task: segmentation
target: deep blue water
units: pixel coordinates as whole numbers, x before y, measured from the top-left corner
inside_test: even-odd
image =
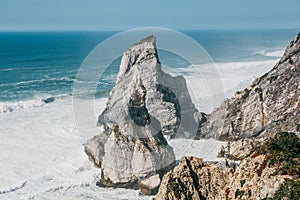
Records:
[[[72,93],[72,87],[76,78],[76,74],[83,60],[94,47],[102,41],[108,38],[118,32],[54,32],[16,33],[2,32],[0,35],[0,102],[7,101],[17,101],[37,98],[42,95],[51,96],[63,95]],[[288,43],[296,34],[298,30],[253,30],[249,31],[233,30],[219,31],[215,30],[211,31],[182,31],[186,34],[194,39],[202,45],[211,56],[215,62],[225,62],[246,61],[275,59],[270,56],[266,56],[264,53],[284,50]],[[100,95],[107,95],[114,83],[118,70],[120,59],[118,59],[107,69],[106,74],[112,79],[104,79],[99,82]],[[172,55],[165,52],[160,51],[159,54],[161,62],[170,66],[177,64],[172,62]]]

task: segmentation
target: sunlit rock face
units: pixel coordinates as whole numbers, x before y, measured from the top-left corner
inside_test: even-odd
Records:
[[[191,100],[187,88],[185,79],[181,76],[173,77],[163,72],[158,57],[155,40],[155,36],[150,36],[132,45],[123,55],[117,80],[115,85],[111,92],[105,109],[98,119],[98,125],[103,126],[103,132],[93,138],[90,139],[84,144],[85,150],[89,157],[101,170],[99,185],[118,187],[136,187],[138,182],[156,174],[162,175],[173,167],[175,162],[175,157],[172,147],[168,145],[164,135],[171,138],[183,136],[183,133],[189,132],[190,136],[195,135],[198,128],[199,114]]]
[[[300,32],[290,43],[286,49],[283,56],[273,69],[261,77],[257,79],[248,87],[244,90],[236,93],[233,98],[224,101],[222,105],[209,115],[206,122],[201,126],[201,135],[204,137],[213,137],[217,139],[230,141],[237,140],[244,138],[249,138],[258,137],[267,138],[281,131],[288,131],[300,134],[300,59]]]

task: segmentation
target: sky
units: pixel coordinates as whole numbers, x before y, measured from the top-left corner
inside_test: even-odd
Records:
[[[65,31],[72,30],[124,30],[132,28],[147,27],[160,27],[183,30],[188,29],[261,29],[300,28],[300,0],[202,0],[146,0],[41,0],[0,0],[0,31],[53,30],[61,30]]]

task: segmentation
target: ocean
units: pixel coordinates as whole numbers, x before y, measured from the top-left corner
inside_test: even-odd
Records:
[[[0,172],[0,199],[152,199],[148,197],[139,195],[138,191],[121,189],[109,189],[99,188],[94,185],[98,171],[88,160],[81,145],[84,137],[79,134],[73,118],[72,97],[73,87],[79,67],[87,55],[101,42],[118,32],[0,32]],[[231,97],[237,90],[241,90],[258,77],[272,68],[282,55],[285,48],[298,31],[291,30],[194,30],[192,31],[181,31],[201,44],[214,61],[223,83],[226,98]],[[95,111],[92,124],[96,125],[96,117],[103,109],[108,95],[116,79],[121,58],[117,58],[105,71],[98,84],[95,96]],[[184,142],[179,141],[171,141],[178,159],[184,155],[198,155],[207,160],[214,160],[216,152],[222,144],[217,142],[208,148],[204,145],[215,143],[211,141],[194,141]],[[187,73],[189,69],[185,69],[179,58],[171,54],[159,50],[158,54],[162,63],[177,69],[177,73],[185,76],[188,84],[197,86],[199,79],[194,73]],[[206,94],[201,90],[197,91],[193,90],[192,98],[197,108],[208,113],[213,109],[205,105],[209,100]],[[97,129],[92,125],[91,129]]]
[[[28,100],[45,96],[51,96],[68,95],[72,93],[72,86],[76,78],[77,72],[82,62],[89,52],[98,44],[118,32],[57,32],[13,33],[1,32],[0,37],[0,102],[12,102]],[[287,44],[293,37],[296,32],[295,30],[290,30],[236,31],[229,30],[227,31],[183,31],[183,33],[191,37],[203,46],[216,63],[225,62],[259,61],[276,59],[281,56],[282,52]],[[161,61],[167,60],[167,65],[177,65],[170,60],[169,55],[161,53],[160,58]],[[112,75],[117,73],[120,60],[110,67]],[[110,90],[114,83],[114,80],[107,80],[108,87],[106,91]]]

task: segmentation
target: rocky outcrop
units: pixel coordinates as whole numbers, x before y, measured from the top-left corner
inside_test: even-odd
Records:
[[[300,59],[300,32],[287,47],[283,56],[273,69],[261,77],[257,79],[248,87],[244,90],[236,93],[233,98],[225,100],[220,107],[208,115],[207,120],[200,129],[200,133],[202,137],[213,137],[220,140],[232,141],[244,138],[251,138],[256,137],[267,138],[281,131],[291,131],[300,134]]]
[[[178,136],[187,131],[192,134],[196,134],[199,119],[195,118],[198,114],[192,102],[187,89],[185,79],[181,76],[173,77],[163,72],[157,55],[157,51],[154,36],[150,36],[132,45],[123,55],[117,80],[115,85],[111,92],[105,109],[98,119],[98,125],[103,127],[103,131],[98,135],[88,140],[84,145],[85,151],[89,157],[101,170],[100,179],[98,185],[102,186],[123,187],[137,187],[138,182],[156,174],[162,175],[173,167],[175,162],[175,158],[173,150],[168,144],[163,135],[167,135],[171,137]]]
[[[185,131],[195,136],[201,117],[192,102],[183,76],[172,77],[172,76],[163,72],[158,58],[154,35],[150,36],[131,46],[123,55],[116,83],[110,94],[106,109],[99,117],[98,124],[111,129],[115,123],[119,124],[121,130],[127,129],[121,122],[127,122],[130,118],[136,125],[140,126],[149,125],[153,123],[150,118],[151,116],[160,122],[159,130],[161,130],[164,135],[168,135],[172,138],[178,135],[182,135]],[[123,112],[128,109],[129,115]]]
[[[236,93],[232,99],[225,100],[223,104],[209,115],[206,122],[199,128],[200,137],[213,137],[220,140],[228,141],[227,146],[222,148],[218,156],[226,158],[225,165],[221,163],[214,164],[210,163],[204,163],[201,158],[189,157],[184,157],[177,166],[163,177],[161,185],[155,200],[192,199],[258,199],[271,198],[275,195],[284,196],[294,195],[300,188],[291,188],[288,184],[298,186],[300,181],[300,162],[299,157],[300,143],[299,139],[300,125],[299,85],[300,81],[300,32],[289,45],[281,59],[272,70],[256,80],[247,88],[243,91]],[[282,188],[286,187],[289,189],[288,195]],[[240,160],[236,164],[234,160]]]
[[[259,146],[266,142],[267,139],[265,138],[243,138],[245,139],[236,140],[238,141],[229,142],[225,145],[223,145],[219,153],[218,152],[218,157],[222,157],[226,158],[230,160],[241,160],[245,158],[254,152],[257,146]]]
[[[183,157],[180,162],[178,166],[164,176],[158,193],[155,198],[157,200],[165,200],[190,199],[197,200],[209,198],[216,199],[216,194],[220,192],[219,189],[226,187],[228,176],[226,172],[220,169],[216,166],[208,163],[204,163],[201,158],[191,157]]]
[[[293,179],[293,177],[289,175],[276,175],[276,168],[265,166],[268,160],[265,155],[260,155],[254,158],[249,157],[243,160],[236,169],[230,168],[222,169],[211,163],[204,163],[201,158],[189,157],[183,157],[178,166],[164,176],[161,185],[157,194],[154,200],[169,200],[186,199],[201,200],[242,199],[248,200],[253,199],[262,199],[268,197],[272,197],[281,184],[288,180]]]
[[[298,199],[300,192],[298,186],[300,183],[300,160],[299,156],[300,148],[300,140],[296,134],[287,132],[278,133],[278,134],[264,142],[256,143],[252,152],[241,160],[240,164],[230,166],[228,159],[225,167],[218,164],[204,163],[201,158],[189,157],[183,157],[178,166],[164,176],[158,193],[155,200],[196,199],[218,200],[221,199],[243,199],[247,200],[262,199],[266,198],[271,199],[276,195],[282,197],[279,199],[291,199],[289,198],[282,198],[292,195],[294,199]],[[290,182],[294,186],[289,187],[287,191],[278,189],[289,186]]]

